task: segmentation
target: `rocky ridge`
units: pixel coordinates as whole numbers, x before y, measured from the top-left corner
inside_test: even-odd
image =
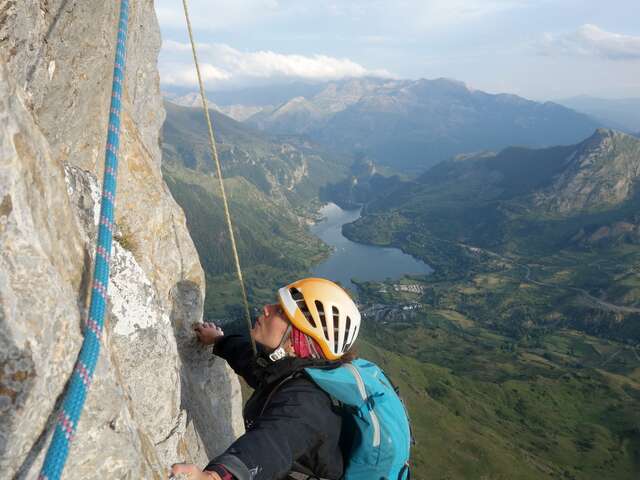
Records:
[[[0,12],[0,468],[8,478],[36,478],[50,438],[57,408],[80,348],[96,231],[97,203],[105,143],[118,4],[93,0],[70,5],[66,0],[42,1],[3,2]],[[228,368],[195,343],[189,327],[202,318],[204,276],[183,215],[162,179],[159,133],[164,117],[156,66],[160,37],[152,1],[132,1],[123,111],[116,216],[117,231],[113,249],[110,303],[100,357],[63,478],[165,478],[165,468],[173,462],[186,460],[201,464],[227,446],[241,430],[239,385]]]
[[[563,171],[554,180],[552,185],[537,195],[536,203],[549,211],[564,214],[584,210],[609,209],[630,199],[640,181],[640,142],[637,138],[623,133],[605,129],[598,129],[595,134],[577,146],[575,151],[567,158]]]
[[[210,108],[218,111],[228,116],[237,121],[244,121],[256,114],[264,111],[271,112],[274,107],[269,105],[265,106],[249,105],[236,104],[228,105],[218,105],[211,100],[207,100],[207,104]],[[202,101],[199,92],[191,92],[183,95],[177,95],[169,93],[164,94],[165,98],[172,103],[180,106],[189,107],[202,108]]]
[[[391,85],[395,86],[402,82],[373,78],[355,78],[337,82],[329,83],[317,93],[309,96],[297,96],[272,109],[264,109],[245,120],[250,124],[262,129],[275,133],[296,134],[305,134],[311,132],[323,125],[334,115],[345,110],[360,101],[365,96],[380,92],[384,86]]]
[[[521,252],[529,248],[536,252],[553,252],[564,246],[610,246],[621,243],[638,243],[638,215],[640,172],[640,141],[635,137],[611,130],[599,129],[585,140],[575,145],[535,149],[510,147],[500,152],[463,156],[438,164],[414,181],[401,182],[390,190],[376,189],[381,193],[366,205],[366,215],[344,230],[353,240],[386,241],[378,232],[389,231],[383,224],[396,225],[395,237],[400,244],[409,232],[424,231],[436,238],[496,250],[502,248],[517,249]]]

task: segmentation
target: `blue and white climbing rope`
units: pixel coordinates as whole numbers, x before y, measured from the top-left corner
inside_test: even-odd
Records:
[[[104,316],[107,303],[107,292],[109,281],[109,262],[111,251],[114,222],[114,214],[120,126],[120,116],[125,67],[129,4],[129,0],[121,0],[110,109],[100,216],[89,315],[85,324],[84,339],[55,427],[53,437],[40,472],[38,480],[58,480],[62,473],[96,366],[100,349],[100,341],[104,323]]]

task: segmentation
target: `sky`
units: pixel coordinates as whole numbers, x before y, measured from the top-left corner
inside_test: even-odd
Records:
[[[189,0],[190,14],[206,87],[211,90],[233,89],[301,80],[314,82],[371,75],[407,79],[446,77],[462,81],[472,88],[493,93],[512,93],[536,100],[553,100],[582,95],[610,98],[640,97],[640,0],[263,0]],[[196,80],[181,0],[155,0],[163,38],[159,63],[162,85],[196,88]]]

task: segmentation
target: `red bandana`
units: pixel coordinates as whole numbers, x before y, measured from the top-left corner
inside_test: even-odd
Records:
[[[320,347],[316,341],[309,336],[305,334],[295,327],[292,326],[291,336],[292,344],[295,353],[298,358],[325,358]]]

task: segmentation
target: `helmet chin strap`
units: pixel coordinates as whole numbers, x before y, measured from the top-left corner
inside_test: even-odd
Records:
[[[284,346],[290,335],[292,327],[290,322],[280,342],[278,347],[269,355],[269,359],[273,362],[275,362],[287,356]]]

